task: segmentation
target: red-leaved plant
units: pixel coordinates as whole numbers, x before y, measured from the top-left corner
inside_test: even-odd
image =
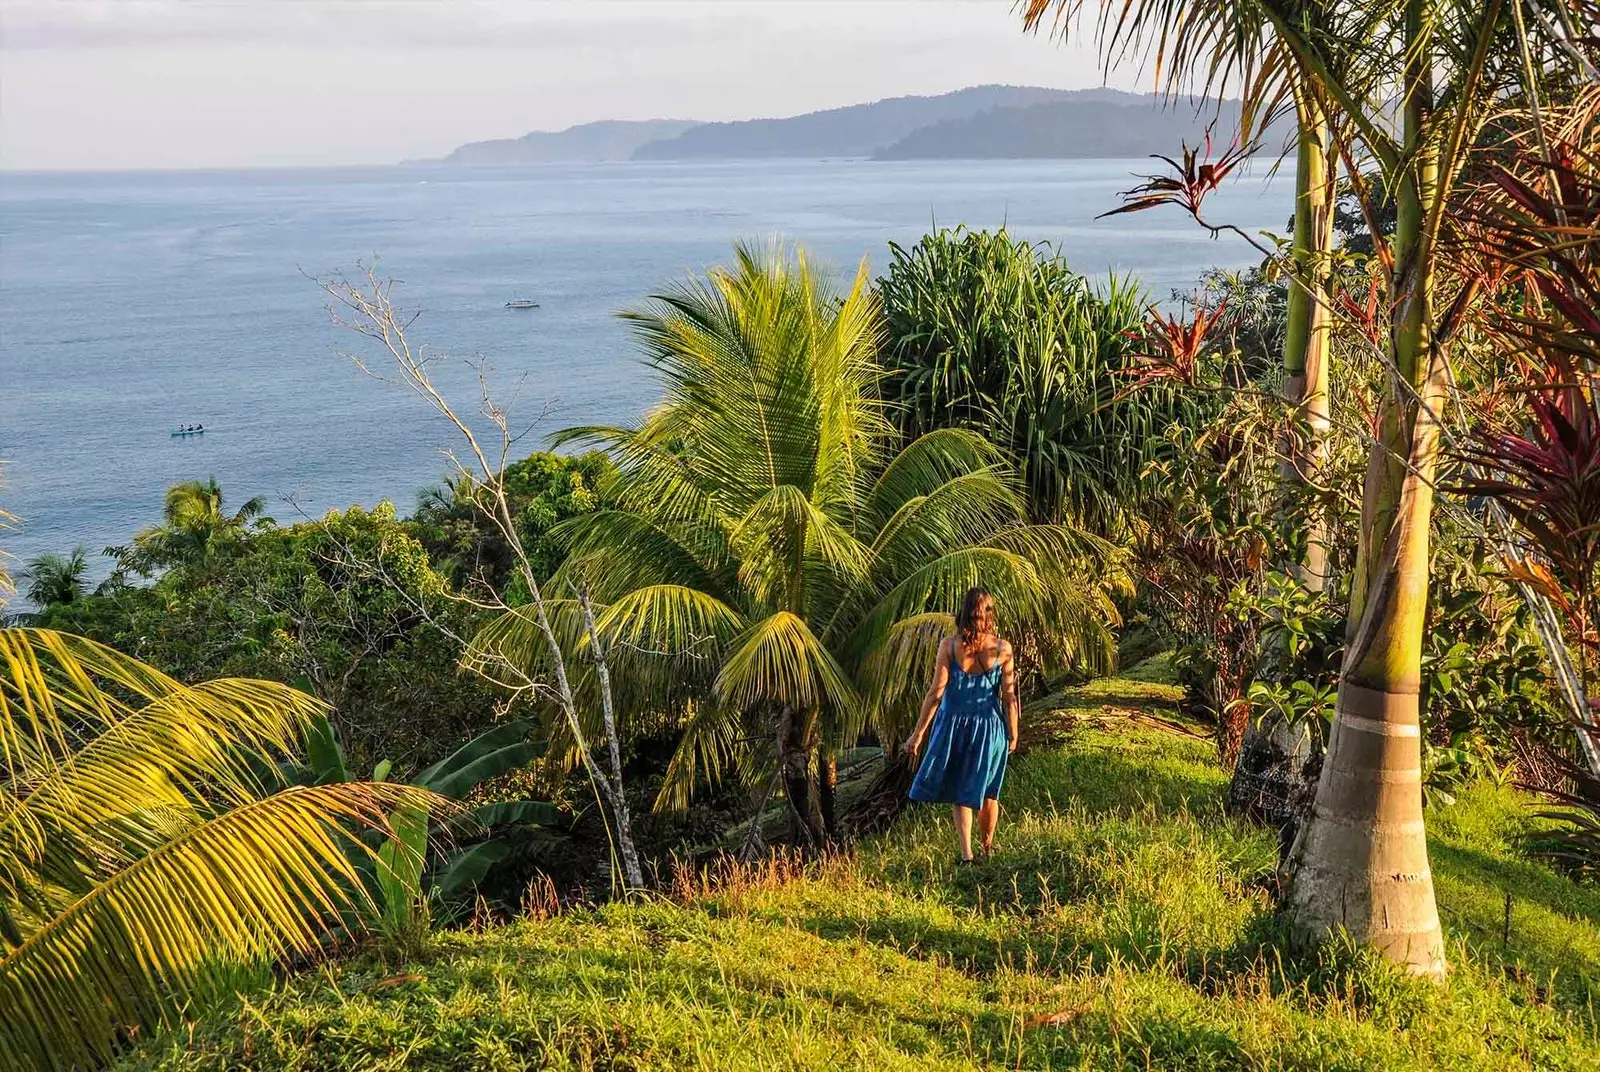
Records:
[[[1227,300],[1221,301],[1214,310],[1209,309],[1198,294],[1193,303],[1193,317],[1186,321],[1178,316],[1163,313],[1155,306],[1150,307],[1146,324],[1130,335],[1146,347],[1145,351],[1132,355],[1130,367],[1120,370],[1133,381],[1124,393],[1158,383],[1176,383],[1191,387],[1200,386],[1202,377],[1201,364],[1208,347],[1208,336],[1227,308]]]

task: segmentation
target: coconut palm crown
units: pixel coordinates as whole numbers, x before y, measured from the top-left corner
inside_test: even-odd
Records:
[[[266,500],[258,496],[249,500],[231,515],[225,511],[222,491],[215,478],[204,481],[187,481],[169,487],[164,499],[162,524],[139,532],[124,560],[129,567],[143,573],[182,564],[200,564],[210,562],[234,541],[242,537],[252,523],[272,523],[264,514]]]
[[[697,779],[715,779],[731,763],[747,774],[769,767],[772,753],[754,743],[774,740],[790,801],[800,810],[812,751],[851,746],[868,727],[889,747],[902,738],[958,599],[968,587],[983,583],[993,592],[1010,631],[1031,636],[1050,659],[1104,663],[1110,649],[1109,550],[1092,538],[1061,526],[1032,524],[1018,477],[988,442],[969,431],[943,430],[901,441],[880,396],[882,317],[863,264],[848,292],[836,292],[798,249],[738,245],[733,266],[674,288],[626,317],[664,386],[665,399],[634,426],[571,428],[557,442],[599,444],[619,465],[608,508],[563,524],[570,552],[556,580],[583,581],[601,608],[597,628],[636,716],[688,691],[690,711],[659,804],[684,802]],[[478,642],[536,658],[537,642],[526,616],[513,611],[487,629]]]

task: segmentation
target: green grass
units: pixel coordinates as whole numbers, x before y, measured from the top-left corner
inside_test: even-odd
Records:
[[[1211,742],[1169,725],[1177,692],[1149,665],[1123,678],[1092,683],[1030,710],[1024,745],[1006,789],[1008,819],[993,860],[957,870],[941,809],[918,809],[851,857],[808,866],[776,865],[710,882],[682,875],[671,894],[649,902],[610,905],[484,931],[439,934],[426,956],[397,967],[372,957],[305,972],[191,1028],[153,1041],[124,1067],[147,1069],[1114,1069],[1600,1069],[1600,890],[1580,887],[1516,855],[1512,842],[1530,821],[1521,798],[1488,784],[1466,788],[1455,806],[1430,812],[1437,890],[1452,942],[1452,976],[1441,986],[1406,979],[1348,947],[1288,953],[1260,880],[1274,862],[1271,837],[1225,818]]]

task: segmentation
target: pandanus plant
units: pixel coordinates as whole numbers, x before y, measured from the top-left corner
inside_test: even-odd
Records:
[[[1030,506],[1037,521],[1068,521],[1104,532],[1115,530],[1136,494],[1144,448],[1159,443],[1159,428],[1170,416],[1170,395],[1147,394],[1131,401],[1120,396],[1117,372],[1124,365],[1143,302],[1137,287],[1115,276],[1099,291],[1050,246],[1026,242],[1003,229],[995,232],[954,228],[930,233],[908,249],[892,245],[889,271],[879,282],[887,335],[885,392],[897,402],[889,416],[911,438],[938,428],[958,427],[977,431],[1010,455],[1026,483]]]

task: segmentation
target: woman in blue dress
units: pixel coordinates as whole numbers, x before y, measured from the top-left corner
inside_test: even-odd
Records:
[[[981,854],[989,855],[999,817],[999,796],[1009,755],[1016,747],[1019,713],[1012,646],[996,634],[993,598],[984,588],[976,587],[969,590],[956,617],[957,635],[941,640],[931,685],[923,701],[919,720],[905,747],[908,753],[922,758],[909,795],[915,801],[951,804],[962,864],[972,861],[971,826],[974,811],[978,812]]]

